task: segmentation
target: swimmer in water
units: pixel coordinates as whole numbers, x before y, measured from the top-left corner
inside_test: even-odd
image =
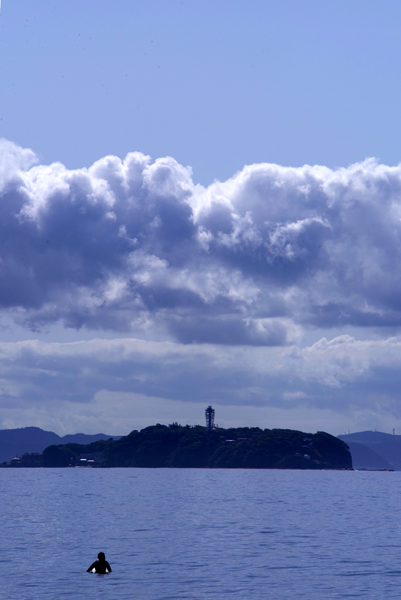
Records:
[[[105,574],[112,571],[110,565],[107,560],[106,562],[105,555],[102,551],[98,555],[98,560],[93,563],[87,570],[87,572],[91,572],[94,568],[96,573],[101,574]]]

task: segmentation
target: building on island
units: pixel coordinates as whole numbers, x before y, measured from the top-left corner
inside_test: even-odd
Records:
[[[210,404],[205,411],[206,422],[206,426],[208,431],[212,431],[214,428],[214,421],[215,411]]]

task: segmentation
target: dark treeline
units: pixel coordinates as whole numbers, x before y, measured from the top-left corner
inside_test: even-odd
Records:
[[[86,445],[77,444],[51,445],[43,451],[43,467],[65,467],[83,464],[104,467],[135,467],[218,468],[263,468],[286,469],[352,469],[352,460],[347,444],[335,437],[323,432],[308,434],[292,430],[248,428],[215,429],[209,432],[205,427],[197,426],[193,427],[174,424],[167,426],[158,424],[139,431],[133,431],[128,435],[117,440],[102,440]]]

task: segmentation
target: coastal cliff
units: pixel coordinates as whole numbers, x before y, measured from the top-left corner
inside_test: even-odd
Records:
[[[139,431],[134,431],[118,440],[98,441],[88,445],[72,444],[50,446],[43,451],[43,466],[49,467],[88,466],[111,467],[136,467],[159,468],[164,467],[187,468],[246,468],[279,469],[352,469],[352,460],[347,444],[339,439],[324,432],[309,434],[293,430],[249,428],[214,429],[209,432],[205,427],[197,426],[193,427],[174,424],[167,426],[158,424]]]

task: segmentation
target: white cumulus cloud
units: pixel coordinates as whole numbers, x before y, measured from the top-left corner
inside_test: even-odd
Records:
[[[129,154],[124,160],[108,155],[88,169],[69,170],[60,164],[38,165],[33,153],[4,140],[0,144],[0,308],[33,330],[60,320],[66,327],[82,327],[129,332],[141,321],[173,339],[187,343],[206,342],[229,344],[280,345],[292,343],[298,327],[398,327],[401,322],[401,280],[399,267],[401,256],[401,167],[388,167],[371,160],[334,171],[321,166],[288,168],[267,164],[249,166],[229,180],[204,188],[193,183],[190,168],[184,168],[171,158],[152,160],[139,152]]]

